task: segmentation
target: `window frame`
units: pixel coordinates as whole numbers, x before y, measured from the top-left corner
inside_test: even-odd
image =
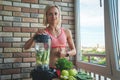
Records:
[[[118,39],[119,33],[119,29],[118,31],[119,26],[118,19],[119,18],[118,15],[118,0],[110,0],[109,2],[110,10],[109,8],[110,16],[110,20],[111,24],[110,22],[111,27],[112,35],[111,33],[112,37],[112,42],[113,46],[111,51],[113,52],[110,54],[111,63],[112,65],[111,64],[112,68],[112,74],[113,72],[112,78],[115,80],[119,80],[120,78],[119,74],[120,76],[120,69],[118,69],[117,53],[118,54],[119,53],[119,49],[118,48],[120,45],[116,44],[118,43],[117,37]],[[112,54],[113,53],[115,54]]]
[[[112,11],[111,10],[113,7],[112,3],[114,2],[114,4],[117,4],[116,7],[117,5],[118,7],[117,1],[119,0],[115,0],[116,1],[115,3],[114,0],[108,0],[103,0],[105,5],[104,6],[104,15],[105,23],[104,21],[105,25],[105,43],[106,57],[106,61],[107,65],[105,66],[98,65],[85,62],[81,61],[80,56],[81,58],[82,53],[81,55],[80,48],[80,0],[75,0],[75,27],[76,25],[75,29],[76,33],[75,34],[75,40],[77,41],[75,41],[77,53],[76,60],[76,64],[77,68],[79,68],[83,69],[87,71],[93,72],[98,74],[101,75],[108,77],[109,77],[114,80],[120,79],[120,71],[117,70],[116,61],[115,49],[113,35],[113,28],[112,30],[113,26],[114,26],[112,21],[114,17],[112,16],[113,17],[109,17],[112,15]],[[115,21],[118,19],[116,18],[114,20]]]

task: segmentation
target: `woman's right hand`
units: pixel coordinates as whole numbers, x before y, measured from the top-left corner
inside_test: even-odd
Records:
[[[36,32],[37,36],[39,34],[46,34],[46,33],[45,29],[40,29]]]
[[[46,33],[45,29],[40,29],[32,36],[34,37],[36,35],[42,34],[46,34]]]

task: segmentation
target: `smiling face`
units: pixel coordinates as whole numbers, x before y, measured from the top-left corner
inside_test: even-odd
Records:
[[[51,7],[47,12],[46,17],[48,18],[46,18],[49,25],[57,25],[59,23],[60,19],[60,13],[58,9],[59,8],[53,7]]]

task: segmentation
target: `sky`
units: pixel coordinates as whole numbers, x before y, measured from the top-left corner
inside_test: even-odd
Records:
[[[103,10],[104,6],[103,4],[101,8],[100,5],[100,0],[81,0],[80,3],[81,3],[80,8],[80,21],[81,31],[80,29],[81,33],[81,45],[85,47],[88,47],[93,46],[91,47],[97,46],[98,43],[100,46],[104,46],[104,17]]]

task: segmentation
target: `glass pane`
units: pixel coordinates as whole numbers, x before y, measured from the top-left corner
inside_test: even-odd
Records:
[[[81,46],[82,60],[86,62],[94,63],[95,64],[106,65],[105,50],[105,40],[104,36],[105,38],[104,31],[104,6],[103,2],[101,2],[99,1],[101,0],[84,0],[80,0],[80,25],[81,29],[80,27],[81,31],[80,29],[81,33]],[[103,5],[101,6],[100,7],[100,3]],[[102,0],[100,1],[104,1]]]

